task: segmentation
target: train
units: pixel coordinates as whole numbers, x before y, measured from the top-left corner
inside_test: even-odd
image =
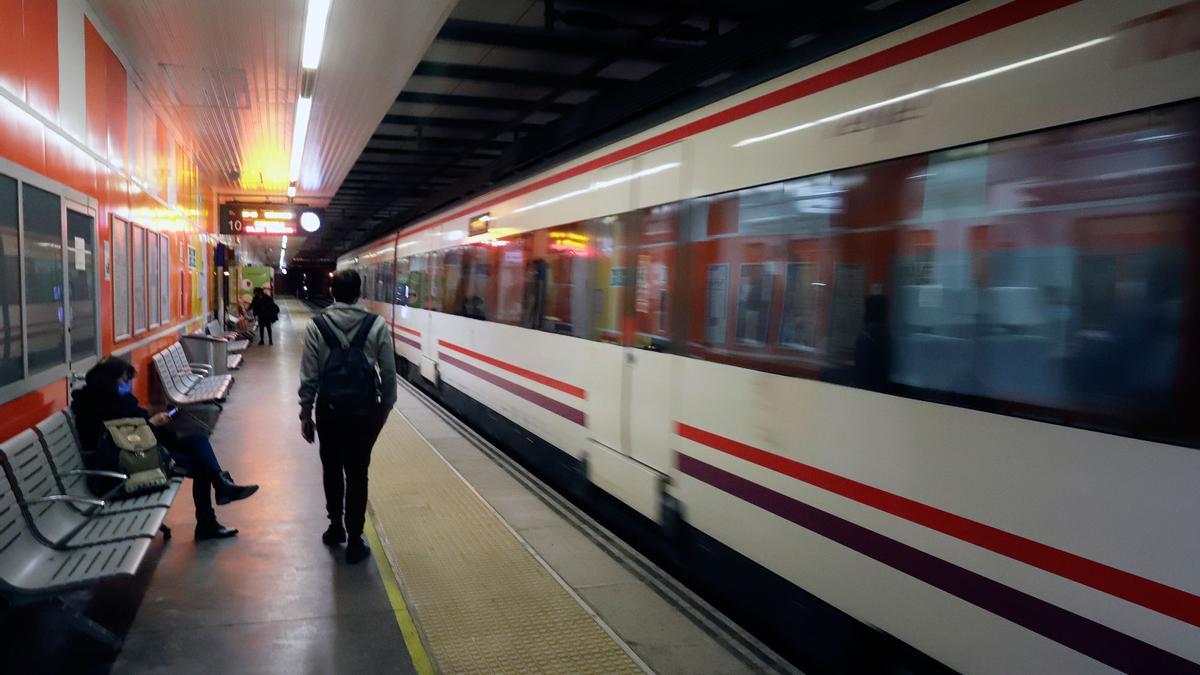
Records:
[[[364,302],[389,320],[401,369],[556,483],[612,503],[667,542],[685,575],[763,630],[803,666],[832,670],[871,669],[869,651],[895,642],[904,663],[972,672],[1198,671],[1200,661],[1200,421],[1200,77],[1200,1],[991,0],[966,3],[426,217],[338,259],[364,276]]]

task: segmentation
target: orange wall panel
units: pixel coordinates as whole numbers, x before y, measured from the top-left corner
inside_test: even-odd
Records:
[[[24,62],[21,54],[23,38],[23,22],[22,18],[23,6],[22,0],[0,0],[0,85],[24,100],[25,92],[25,83]]]
[[[0,439],[7,439],[36,424],[54,412],[65,408],[68,403],[67,381],[62,380],[8,402],[0,406]]]
[[[53,0],[25,0],[23,7],[23,37],[21,48],[25,78],[25,100],[34,109],[56,123],[59,118],[58,30],[57,2]]]
[[[128,93],[125,68],[111,50],[105,45],[106,66],[107,142],[109,161],[120,167],[126,166],[128,154],[128,131],[127,120],[128,114],[127,97]]]
[[[44,137],[44,127],[20,108],[4,97],[0,97],[0,156],[38,172],[44,172],[45,164]]]
[[[100,35],[89,21],[85,18],[85,58],[86,142],[88,146],[102,155],[107,154],[107,87],[106,83],[107,47]]]

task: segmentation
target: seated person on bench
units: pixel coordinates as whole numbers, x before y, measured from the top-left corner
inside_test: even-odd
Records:
[[[237,534],[237,529],[224,527],[217,521],[211,498],[214,490],[219,505],[247,498],[257,491],[258,485],[237,486],[228,473],[222,469],[207,437],[197,434],[180,436],[171,429],[171,416],[165,412],[151,414],[139,406],[138,400],[131,392],[131,385],[136,371],[128,362],[117,357],[109,357],[102,360],[87,373],[85,386],[74,393],[72,404],[81,443],[86,451],[97,451],[105,420],[140,417],[148,420],[160,445],[168,450],[177,466],[192,478],[197,524],[195,534],[197,540],[231,537]],[[116,470],[116,456],[100,458],[101,469]]]

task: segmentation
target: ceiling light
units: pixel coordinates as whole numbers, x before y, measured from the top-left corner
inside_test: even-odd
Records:
[[[302,67],[306,69],[316,69],[320,62],[331,0],[309,0],[305,26],[302,53]]]
[[[290,178],[292,182],[298,181],[309,119],[311,114],[312,98],[299,98],[297,103],[290,169]]]
[[[287,189],[287,198],[294,198],[297,192],[295,185],[290,185]]]
[[[300,225],[303,230],[310,233],[316,232],[321,227],[321,218],[314,212],[308,211],[301,214],[300,219]]]

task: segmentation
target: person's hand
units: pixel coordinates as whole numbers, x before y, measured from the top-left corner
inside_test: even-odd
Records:
[[[171,421],[171,416],[164,412],[160,412],[150,416],[149,423],[154,426],[159,426],[159,427],[168,425]]]
[[[301,433],[303,438],[310,444],[314,442],[315,438],[315,426],[313,421],[311,418],[301,419]]]

